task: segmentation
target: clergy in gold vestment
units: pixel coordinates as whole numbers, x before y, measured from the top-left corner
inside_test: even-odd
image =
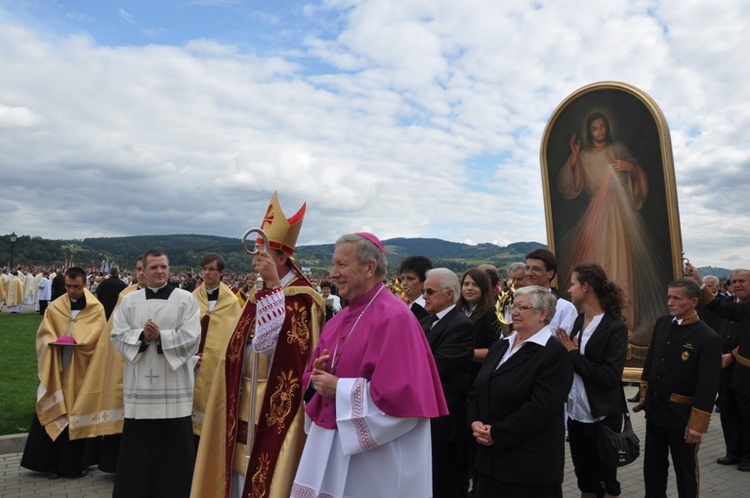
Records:
[[[113,326],[113,318],[111,315],[103,330],[75,403],[71,411],[70,440],[76,440],[103,436],[98,469],[104,472],[115,473],[120,439],[122,433],[124,417],[123,398],[123,376],[125,359],[114,347],[109,337]],[[131,285],[121,291],[115,309],[126,295],[139,289],[139,285]]]
[[[9,312],[16,313],[20,311],[24,295],[24,282],[18,275],[18,271],[13,271],[8,281],[7,282],[5,294],[5,303]]]
[[[96,457],[89,452],[88,441],[69,441],[68,430],[71,409],[74,405],[105,322],[103,306],[85,287],[85,271],[75,267],[67,270],[65,277],[66,294],[52,302],[46,312],[37,334],[36,345],[40,383],[37,394],[36,412],[28,438],[21,465],[32,470],[68,475],[79,475],[87,470],[89,465],[94,463]],[[64,341],[75,345],[57,345]]]
[[[2,311],[2,309],[5,303],[5,296],[7,284],[6,276],[4,273],[0,272],[0,311]]]
[[[112,327],[112,316],[102,331],[102,340],[98,342],[71,413],[70,436],[72,440],[105,435],[118,434],[122,432],[123,410],[122,379],[125,361],[123,356],[116,351],[109,337]],[[124,296],[136,290],[138,286],[132,285],[122,291],[118,299],[118,306]]]
[[[113,326],[113,317],[110,316],[95,350],[71,413],[70,438],[74,440],[100,436],[121,435],[124,415],[123,400],[123,375],[125,359],[114,347],[109,337]],[[137,282],[121,291],[115,309],[126,295],[146,286],[145,276],[143,271],[142,258],[139,257],[136,263]],[[114,473],[114,466],[102,470],[100,462],[100,470]]]
[[[198,364],[193,397],[193,409],[192,418],[194,435],[200,437],[211,385],[215,371],[242,310],[237,298],[221,280],[225,269],[225,262],[219,254],[207,254],[201,262],[201,272],[204,284],[192,292],[200,307],[201,327],[202,338],[198,353],[200,360]]]
[[[304,215],[305,205],[287,221],[274,194],[261,227],[268,235],[270,252],[257,254],[252,263],[263,279],[264,289],[250,291],[245,306],[217,367],[210,393],[199,446],[191,494],[193,498],[220,497],[288,498],[305,441],[301,378],[310,354],[317,342],[324,319],[324,304],[321,297],[302,274],[291,259]],[[259,358],[254,424],[249,426],[257,425],[251,455],[246,457],[253,357]],[[253,353],[253,336],[267,332],[270,337],[275,333],[278,340],[269,346],[275,350],[273,356]],[[284,314],[276,314],[268,304],[269,300],[282,306]]]

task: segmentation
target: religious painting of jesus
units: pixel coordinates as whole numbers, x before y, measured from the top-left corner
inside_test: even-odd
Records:
[[[669,282],[682,275],[681,240],[670,136],[666,121],[656,103],[645,93],[630,85],[617,82],[600,82],[581,88],[565,99],[554,112],[546,127],[541,146],[541,160],[548,244],[558,259],[558,290],[566,299],[572,270],[577,264],[595,262],[602,266],[610,279],[623,288],[628,300],[624,316],[630,332],[626,377],[638,377],[646,354],[654,322],[660,316],[667,314],[666,291]]]

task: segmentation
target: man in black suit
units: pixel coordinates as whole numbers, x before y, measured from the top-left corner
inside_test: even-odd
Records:
[[[722,299],[713,295],[710,289],[704,286],[701,292],[700,302],[711,312],[732,322],[728,327],[730,333],[734,330],[735,337],[730,339],[737,343],[730,353],[724,352],[721,362],[722,368],[732,370],[727,397],[722,401],[721,412],[722,420],[729,418],[727,425],[730,431],[729,440],[740,442],[734,446],[727,443],[727,453],[725,457],[718,459],[717,463],[726,465],[737,464],[740,471],[750,471],[750,269],[734,269],[729,277],[735,296]],[[699,273],[693,265],[687,263],[686,271],[697,283],[701,282]],[[732,411],[732,406],[739,413],[735,415]],[[726,391],[722,390],[721,397],[725,396]],[[724,413],[725,409],[731,411]],[[729,341],[725,340],[725,346]]]
[[[739,337],[742,333],[742,323],[730,321],[708,310],[704,305],[699,303],[696,309],[701,320],[711,327],[722,339],[722,365],[719,390],[716,402],[717,410],[720,414],[721,426],[724,437],[726,449],[725,456],[718,458],[717,463],[721,465],[735,465],[740,462],[742,437],[740,423],[740,412],[734,392],[731,388],[731,382],[734,370],[734,360],[732,356],[732,350],[738,346]],[[703,286],[710,291],[719,300],[729,299],[729,302],[733,302],[735,297],[723,297],[718,294],[720,287],[720,281],[718,277],[711,275],[702,277]]]
[[[455,273],[445,268],[438,268],[427,271],[423,292],[426,312],[430,314],[421,320],[437,367],[450,414],[431,421],[432,443],[433,494],[435,498],[466,497],[468,482],[468,454],[467,413],[470,365],[474,354],[475,331],[471,319],[459,311],[455,305],[460,293],[460,283]]]
[[[406,301],[413,313],[420,321],[428,315],[424,308],[425,301],[421,294],[426,277],[426,272],[432,268],[432,263],[430,259],[424,256],[416,255],[406,257],[400,264],[399,273],[401,277],[402,288],[405,294]]]

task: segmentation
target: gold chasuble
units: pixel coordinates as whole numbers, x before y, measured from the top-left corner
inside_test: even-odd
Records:
[[[13,307],[22,303],[24,296],[24,283],[18,276],[12,275],[7,282],[5,294],[6,305],[9,307]]]
[[[194,388],[192,417],[194,434],[200,436],[212,381],[217,367],[220,361],[238,318],[242,311],[238,299],[224,283],[220,283],[218,298],[212,311],[209,310],[209,302],[205,285],[202,285],[192,293],[200,306],[201,328],[202,337],[198,353],[201,357]]]
[[[66,293],[51,303],[46,311],[37,333],[36,346],[40,384],[37,394],[37,413],[40,423],[54,442],[69,423],[69,411],[74,405],[88,367],[102,330],[106,323],[103,307],[93,294],[84,288],[86,307],[73,318],[71,311],[71,301]],[[70,335],[77,346],[49,346],[63,335]],[[70,348],[72,353],[62,376],[64,349]]]
[[[123,376],[125,360],[113,345],[110,336],[113,325],[114,311],[126,295],[138,289],[138,285],[131,285],[120,292],[116,306],[102,332],[77,397],[70,414],[69,437],[74,440],[122,433],[124,416],[123,397]]]
[[[259,374],[254,421],[257,426],[251,459],[246,459],[246,448],[253,353],[248,353],[256,317],[255,288],[251,293],[217,367],[210,394],[199,447],[191,493],[193,498],[212,497],[230,497],[232,473],[245,474],[245,485],[242,496],[256,498],[287,498],[290,494],[293,481],[305,442],[302,375],[318,340],[325,317],[323,299],[304,277],[297,277],[284,290],[286,314],[273,356],[260,354]],[[274,358],[269,373],[268,358]]]

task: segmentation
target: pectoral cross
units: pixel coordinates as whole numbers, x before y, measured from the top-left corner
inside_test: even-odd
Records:
[[[153,370],[151,368],[150,370],[150,374],[145,376],[145,377],[150,379],[150,383],[153,384],[153,379],[155,378],[159,378],[159,376],[153,374]]]

